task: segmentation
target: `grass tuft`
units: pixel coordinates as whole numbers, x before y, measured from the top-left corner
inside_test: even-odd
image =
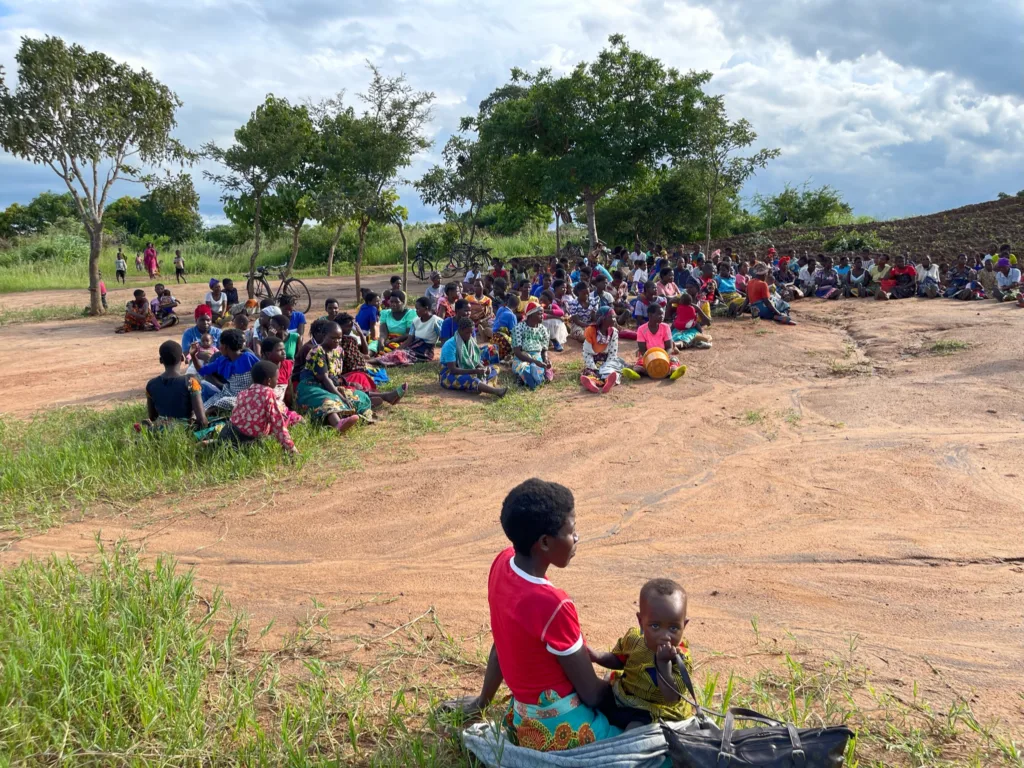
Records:
[[[88,317],[88,306],[43,306],[21,310],[0,310],[0,327],[16,324],[72,320]]]
[[[955,339],[947,339],[934,342],[928,351],[940,356],[948,356],[967,349],[971,346],[967,341]]]

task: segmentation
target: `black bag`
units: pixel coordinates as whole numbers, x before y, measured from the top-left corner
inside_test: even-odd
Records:
[[[676,666],[691,697],[699,728],[679,730],[663,726],[673,768],[838,768],[845,765],[845,754],[849,740],[854,734],[848,727],[840,725],[822,728],[798,729],[791,724],[779,722],[751,710],[731,707],[726,714],[722,730],[707,717],[707,713],[697,704],[693,686],[683,662],[677,658]],[[761,727],[742,729],[734,727],[738,719],[763,723]]]

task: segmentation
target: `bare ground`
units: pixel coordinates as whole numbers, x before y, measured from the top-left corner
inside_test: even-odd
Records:
[[[96,516],[14,544],[0,563],[56,552],[92,553],[94,534],[144,543],[150,553],[171,552],[260,623],[306,616],[313,596],[327,608],[333,633],[379,635],[435,607],[438,618],[469,645],[487,642],[486,576],[491,559],[506,544],[497,521],[501,500],[511,485],[533,475],[560,481],[576,492],[581,546],[572,566],[551,576],[575,597],[589,642],[606,648],[632,623],[639,586],[652,576],[672,576],[688,587],[692,622],[687,632],[699,660],[717,651],[735,655],[735,669],[749,672],[752,616],[763,634],[827,651],[844,649],[853,635],[880,685],[906,686],[916,679],[924,692],[940,700],[975,691],[975,709],[1024,731],[1019,692],[1024,691],[1024,537],[1021,533],[1024,394],[1019,385],[1024,357],[1024,312],[991,302],[848,302],[798,304],[796,328],[751,321],[715,322],[713,350],[685,354],[689,374],[674,384],[647,381],[622,387],[607,397],[571,392],[538,435],[471,430],[386,447],[360,471],[340,475],[325,466],[322,481],[281,476],[279,483],[252,482],[197,498],[152,502],[117,517]],[[113,336],[109,319],[17,326],[0,330],[0,410],[22,416],[53,404],[91,404],[138,397],[145,380],[156,373],[156,347],[165,334]],[[431,385],[412,393],[407,407],[427,407],[438,398],[464,401]],[[942,339],[968,342],[965,350],[933,346]]]

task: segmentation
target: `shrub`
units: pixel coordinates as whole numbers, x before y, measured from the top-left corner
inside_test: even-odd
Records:
[[[823,251],[828,252],[849,252],[867,249],[874,251],[884,250],[892,246],[891,242],[881,239],[875,231],[869,231],[862,233],[846,231],[837,233],[823,243]]]

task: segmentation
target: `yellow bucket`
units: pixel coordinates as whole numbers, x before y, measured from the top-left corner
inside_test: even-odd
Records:
[[[668,353],[664,349],[658,348],[652,348],[647,351],[643,358],[643,365],[648,375],[654,379],[662,379],[667,377],[670,372],[670,358]]]

